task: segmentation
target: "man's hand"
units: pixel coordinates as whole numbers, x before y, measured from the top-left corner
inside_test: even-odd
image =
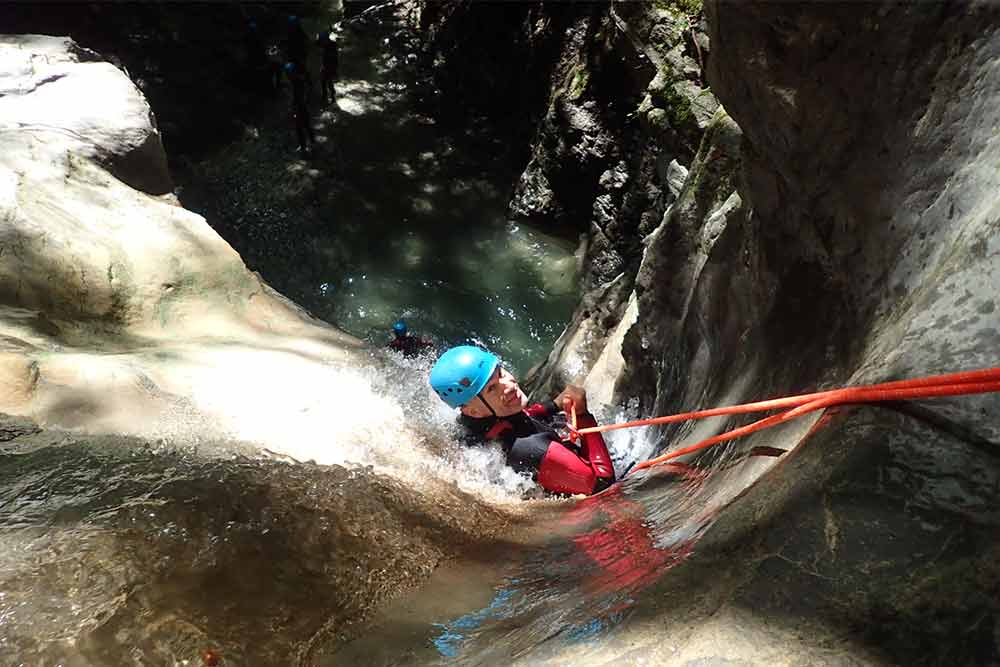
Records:
[[[576,414],[588,413],[586,395],[586,391],[581,387],[572,385],[568,385],[554,400],[555,404],[563,409],[566,414],[570,414],[571,406],[575,406]]]

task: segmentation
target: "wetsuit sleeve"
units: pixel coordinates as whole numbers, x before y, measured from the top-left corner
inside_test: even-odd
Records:
[[[554,493],[577,494],[591,494],[602,490],[614,482],[614,472],[610,457],[600,434],[590,434],[584,437],[579,453],[563,444],[553,433],[545,432],[516,439],[508,455],[508,464],[520,472],[537,471],[537,481],[546,490]],[[580,415],[578,419],[578,425],[584,427],[597,425],[591,415]]]
[[[603,480],[602,490],[614,482],[614,468],[602,434],[598,433],[590,433],[582,436],[581,451],[581,456],[589,462],[598,480]],[[597,421],[591,413],[584,413],[577,416],[577,427],[581,429],[597,426]]]

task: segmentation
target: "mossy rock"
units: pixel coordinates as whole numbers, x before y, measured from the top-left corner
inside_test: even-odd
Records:
[[[677,17],[673,15],[664,15],[650,31],[649,38],[650,43],[660,52],[668,51],[672,49],[683,42],[684,34],[689,24],[685,17]]]
[[[657,107],[651,107],[644,113],[643,117],[650,131],[657,133],[663,133],[672,129],[668,114],[664,109]]]
[[[692,16],[702,13],[703,4],[702,0],[653,0],[653,6],[655,9]]]
[[[686,94],[687,89],[683,84],[689,83],[683,80],[678,81],[669,79],[658,74],[649,88],[649,98],[654,106],[664,111],[671,126],[680,131],[687,133],[692,132],[697,133],[699,125],[692,108],[691,101]]]
[[[678,80],[671,86],[676,96],[672,99],[683,99],[686,106],[685,115],[689,114],[699,128],[704,129],[711,123],[712,119],[719,107],[719,103],[711,91],[690,80]]]
[[[582,96],[586,89],[589,82],[590,74],[589,70],[585,66],[581,66],[574,69],[569,86],[567,95],[569,100],[577,100]]]

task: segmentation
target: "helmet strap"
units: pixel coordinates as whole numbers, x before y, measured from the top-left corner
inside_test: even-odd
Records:
[[[477,393],[477,397],[487,408],[493,416],[495,418],[499,418],[494,410],[481,394],[482,393]]]

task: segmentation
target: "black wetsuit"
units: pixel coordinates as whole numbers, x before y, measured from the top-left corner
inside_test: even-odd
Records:
[[[289,26],[286,44],[286,51],[289,61],[293,63],[297,68],[301,68],[304,72],[307,71],[307,36],[299,23]]]
[[[311,143],[315,142],[314,134],[312,129],[308,105],[308,83],[302,71],[296,70],[290,77],[293,95],[292,102],[292,112],[299,148],[304,149],[308,147],[307,140]]]
[[[539,485],[552,493],[569,494],[592,494],[607,488],[615,481],[614,469],[602,435],[598,433],[583,435],[578,446],[562,442],[553,429],[556,416],[561,413],[552,401],[531,405],[517,414],[501,418],[493,417],[475,418],[460,414],[459,421],[468,431],[470,444],[499,440],[507,457],[507,463],[518,472],[530,472]],[[578,429],[597,426],[595,418],[588,413],[578,414]]]
[[[389,349],[400,352],[407,357],[411,357],[419,355],[425,349],[430,347],[434,344],[419,337],[407,335],[397,335],[395,339],[388,344]]]

